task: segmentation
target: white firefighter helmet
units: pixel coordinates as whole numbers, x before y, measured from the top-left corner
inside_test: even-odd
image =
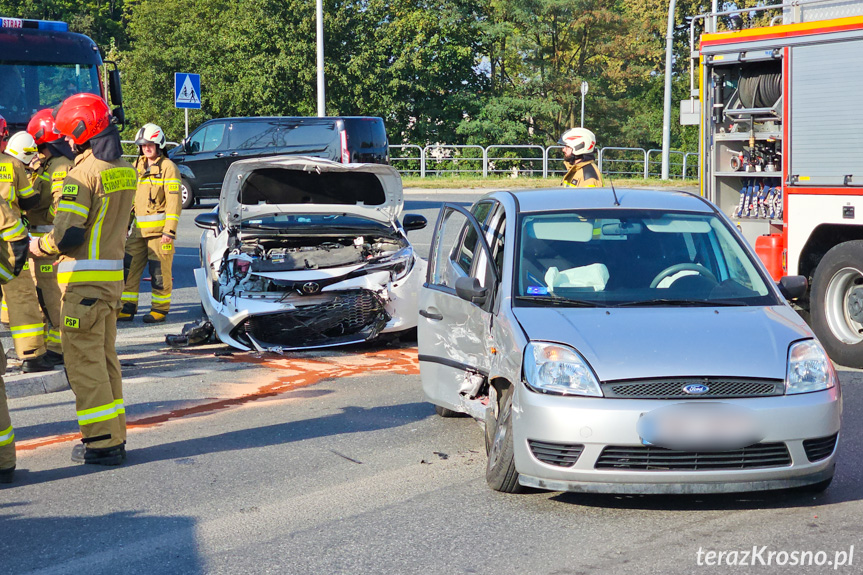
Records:
[[[165,136],[162,130],[159,126],[152,123],[146,123],[137,133],[135,139],[135,144],[139,146],[148,143],[152,143],[157,145],[159,149],[164,149],[166,142]]]
[[[29,164],[33,159],[37,152],[37,146],[33,137],[27,131],[21,131],[14,134],[9,138],[5,151],[5,153],[18,159],[25,164]]]
[[[581,155],[591,153],[595,150],[596,142],[596,138],[593,132],[584,128],[577,127],[570,129],[563,133],[558,143],[559,145],[571,147],[575,155]]]

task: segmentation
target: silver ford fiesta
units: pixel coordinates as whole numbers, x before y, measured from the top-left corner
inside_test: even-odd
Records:
[[[842,410],[841,392],[835,369],[809,327],[786,302],[805,293],[806,279],[790,275],[776,285],[731,222],[708,201],[684,192],[596,189],[494,192],[467,209],[449,203],[443,206],[436,225],[425,284],[419,292],[419,358],[424,392],[442,417],[469,414],[484,423],[488,458],[486,477],[492,489],[516,493],[526,486],[557,491],[624,493],[718,493],[790,488],[825,490],[833,477]]]

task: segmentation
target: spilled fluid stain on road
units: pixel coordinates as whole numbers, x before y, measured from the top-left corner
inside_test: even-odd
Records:
[[[209,399],[193,402],[185,407],[158,414],[127,420],[127,430],[144,429],[160,425],[170,421],[227,410],[253,402],[274,397],[330,379],[358,376],[376,372],[411,375],[419,373],[416,347],[380,350],[358,354],[321,358],[269,356],[239,355],[231,356],[227,361],[251,364],[288,372],[272,381],[257,388],[254,392],[218,399]],[[27,451],[50,445],[79,440],[80,433],[68,433],[23,441],[16,443],[16,451]]]

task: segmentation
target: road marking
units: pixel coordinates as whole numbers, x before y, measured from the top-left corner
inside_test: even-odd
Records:
[[[373,352],[324,358],[288,357],[257,357],[250,355],[237,355],[227,358],[232,363],[250,363],[273,369],[291,371],[289,375],[279,377],[275,381],[259,387],[255,392],[216,400],[204,400],[183,408],[129,420],[126,427],[130,431],[158,426],[169,421],[218,412],[240,406],[250,402],[273,397],[329,379],[366,375],[371,372],[382,372],[409,375],[420,373],[416,348],[378,350]],[[79,440],[81,433],[69,433],[27,440],[16,443],[16,451],[28,451],[51,445]]]

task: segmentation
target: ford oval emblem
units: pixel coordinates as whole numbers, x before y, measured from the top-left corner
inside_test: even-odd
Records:
[[[305,294],[310,295],[318,293],[321,289],[319,284],[315,282],[308,282],[302,285],[302,292]]]
[[[682,390],[687,394],[694,395],[701,395],[706,393],[709,391],[709,387],[707,385],[699,384],[689,384],[684,386],[683,386]]]

